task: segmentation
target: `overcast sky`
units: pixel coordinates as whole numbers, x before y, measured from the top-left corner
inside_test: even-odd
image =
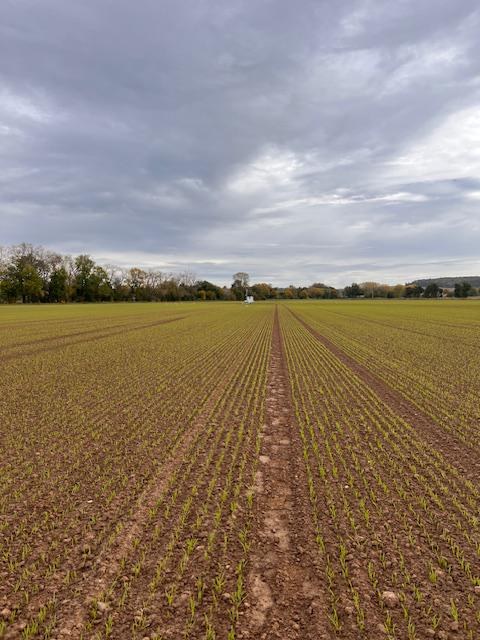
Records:
[[[426,275],[480,275],[480,12],[477,0],[297,0],[0,0],[0,245],[26,241],[66,253],[89,253],[101,262],[159,267],[166,271],[190,270],[219,284],[230,283],[234,271],[248,271],[254,280],[281,285],[322,281],[338,286],[368,278],[392,283]]]

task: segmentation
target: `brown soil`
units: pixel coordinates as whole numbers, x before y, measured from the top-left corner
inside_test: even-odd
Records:
[[[150,512],[167,488],[174,471],[186,467],[198,439],[211,421],[228,384],[238,374],[239,360],[229,364],[199,412],[197,417],[175,444],[159,472],[148,483],[138,498],[131,514],[123,525],[120,535],[112,545],[106,543],[98,554],[92,567],[82,575],[82,581],[68,598],[63,600],[57,610],[58,639],[67,638],[78,638],[82,632],[84,638],[91,637],[90,633],[84,629],[89,617],[89,611],[93,602],[105,592],[122,572],[122,564],[126,558],[131,558],[135,548],[134,541],[144,538],[147,531],[151,529]],[[173,620],[169,621],[168,637],[173,637],[170,632],[182,634],[184,620],[180,619],[177,625]],[[113,637],[130,637],[131,620],[127,614],[124,633]],[[143,593],[148,593],[148,581],[143,580]],[[184,491],[190,491],[188,481]],[[152,546],[151,550],[155,561],[155,554]]]
[[[236,625],[236,637],[252,640],[284,639],[385,638],[382,589],[392,589],[392,577],[405,562],[415,583],[421,586],[423,597],[444,612],[446,629],[454,629],[448,620],[450,601],[461,593],[478,593],[457,566],[456,556],[447,544],[468,521],[461,510],[455,520],[444,515],[459,508],[444,495],[445,510],[431,501],[425,514],[407,510],[402,496],[392,491],[388,498],[383,497],[371,472],[375,469],[386,478],[391,468],[387,462],[403,462],[393,449],[388,457],[361,438],[350,438],[340,457],[332,446],[330,459],[325,454],[326,433],[316,441],[331,485],[323,485],[315,473],[318,502],[310,501],[303,445],[294,410],[297,390],[289,376],[279,314],[276,308],[267,377],[265,414],[258,463],[254,445],[261,421],[256,420],[245,451],[249,482],[256,470],[254,512],[247,566],[246,598],[240,606],[240,620]],[[222,565],[229,569],[244,557],[238,548],[225,544],[224,558],[203,556],[215,506],[224,486],[219,481],[197,532],[199,543],[188,569],[178,581],[178,598],[170,608],[164,604],[163,589],[143,607],[157,558],[163,553],[168,537],[153,538],[150,512],[167,489],[173,473],[180,469],[179,498],[172,508],[180,512],[191,487],[191,477],[185,471],[191,458],[201,497],[214,471],[212,462],[203,469],[210,444],[216,457],[222,449],[226,457],[217,470],[219,478],[225,479],[231,468],[234,488],[241,457],[234,439],[223,438],[221,428],[237,434],[243,414],[257,416],[249,403],[257,396],[252,389],[248,371],[237,378],[235,372],[243,370],[241,361],[226,362],[224,372],[189,422],[189,428],[175,441],[160,469],[143,487],[130,512],[123,516],[123,528],[118,538],[100,543],[94,558],[71,587],[58,585],[55,639],[100,637],[108,610],[117,625],[111,639],[148,638],[206,638],[201,619],[193,623],[189,635],[183,636],[188,605],[196,575],[205,577],[209,585]],[[476,462],[471,450],[446,433],[427,414],[291,311],[297,322],[327,349],[322,372],[333,362],[332,373],[340,381],[352,372],[368,387],[361,398],[349,397],[343,407],[352,408],[374,392],[382,402],[381,415],[393,412],[413,426],[427,445],[438,450],[477,485]],[[235,586],[231,581],[215,601],[207,589],[203,604],[211,605],[218,639],[226,638],[230,625],[228,615]],[[326,585],[325,558],[338,559],[340,540],[348,546],[349,583],[337,572],[330,594]],[[186,538],[200,509],[191,515],[174,548],[161,585],[174,585]],[[235,541],[242,522],[251,522],[251,511],[229,514],[230,492],[217,530]],[[449,561],[448,574],[438,571],[439,588],[427,580],[427,561],[434,557],[429,540],[433,535],[436,549]],[[307,375],[300,384],[299,396],[306,397],[311,389],[311,415],[318,416],[328,409],[328,404]],[[371,506],[370,525],[364,525],[353,488],[376,490],[376,503]],[[121,565],[127,559],[130,566],[136,558],[135,541],[141,540],[148,552],[142,572],[136,581]],[[366,616],[366,631],[360,636],[349,589],[351,584],[359,591]],[[430,616],[409,596],[419,638],[428,637]],[[333,593],[341,595],[335,601],[343,627],[336,637],[328,620]],[[95,627],[86,627],[92,602],[101,595],[104,610],[95,621]],[[326,555],[319,554],[312,517],[314,511],[326,540]],[[126,607],[117,608],[123,578],[133,585]],[[219,408],[221,397],[227,395],[230,382],[237,384],[238,400]],[[148,631],[132,635],[132,621],[137,616],[149,618]],[[198,447],[198,467],[191,453],[211,422],[218,426]],[[381,589],[374,591],[367,568],[374,565]],[[178,317],[121,330],[133,331],[182,319]],[[416,476],[409,479],[409,491],[421,493],[423,486]],[[356,517],[356,535],[352,535],[351,524],[346,517],[346,505]],[[399,627],[403,616],[397,601],[392,615]],[[6,639],[21,637],[18,625],[7,630]],[[477,561],[466,544],[465,558],[473,568]],[[441,630],[434,638],[464,637]],[[331,414],[342,423],[342,409],[334,408]],[[90,341],[114,335],[113,331],[90,337]],[[309,467],[314,469],[317,459],[308,451]],[[37,609],[43,594],[30,602],[32,610]],[[473,615],[471,604],[464,615]],[[47,345],[46,350],[66,345]],[[335,518],[328,508],[336,506]],[[243,357],[247,363],[250,355],[245,351]]]
[[[64,600],[57,613],[59,638],[70,637],[78,637],[86,622],[91,604],[107,587],[120,571],[121,563],[131,552],[134,540],[140,538],[145,528],[149,526],[149,513],[167,487],[174,471],[188,460],[190,449],[199,433],[204,429],[224,390],[224,384],[220,384],[211,394],[194,422],[176,443],[161,470],[161,474],[155,476],[146,486],[138,498],[132,515],[121,531],[121,535],[116,541],[113,547],[107,546],[100,552],[92,568],[83,575],[83,583],[76,589],[73,600]],[[227,380],[232,374],[233,368],[231,368]]]
[[[314,537],[311,522],[310,507],[298,428],[294,418],[279,319],[277,310],[275,316],[266,403],[266,422],[264,426],[259,468],[256,481],[257,519],[253,539],[248,585],[247,611],[245,617],[246,626],[240,633],[242,638],[262,639],[281,638],[285,640],[295,638],[312,639],[328,638],[322,587],[318,583],[317,559],[312,548]]]
[[[329,339],[310,326],[304,319],[289,309],[290,313],[319,341],[344,364],[350,368],[353,372],[377,394],[381,400],[406,421],[414,427],[416,431],[427,444],[439,452],[475,484],[478,482],[478,469],[480,469],[480,461],[474,462],[477,457],[476,452],[460,441],[454,438],[437,424],[417,406],[374,374],[365,366],[347,354]],[[462,464],[466,460],[468,465]]]
[[[87,617],[90,604],[98,597],[119,570],[121,561],[127,554],[134,540],[148,523],[148,513],[167,486],[170,476],[184,458],[193,439],[199,429],[192,429],[186,433],[177,444],[171,458],[167,460],[163,468],[161,477],[155,477],[138,498],[135,510],[131,519],[123,529],[120,537],[113,548],[105,549],[98,557],[93,568],[84,578],[84,582],[75,594],[75,599],[71,601],[67,600],[63,602],[65,610],[60,609],[58,613],[59,625],[59,637],[77,637],[81,630]]]

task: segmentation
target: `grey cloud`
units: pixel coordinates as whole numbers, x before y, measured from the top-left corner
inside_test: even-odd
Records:
[[[478,223],[480,168],[467,142],[480,136],[480,122],[474,118],[479,96],[480,49],[478,4],[472,0],[387,3],[376,0],[336,2],[300,1],[167,1],[87,0],[81,2],[19,0],[5,1],[0,9],[0,244],[30,241],[64,251],[88,251],[100,260],[168,265],[172,269],[190,266],[201,276],[228,283],[234,270],[250,270],[254,279],[284,284],[329,278],[335,284],[345,284],[354,272],[371,278],[419,276],[426,259],[441,275],[453,258],[471,266],[480,236]]]

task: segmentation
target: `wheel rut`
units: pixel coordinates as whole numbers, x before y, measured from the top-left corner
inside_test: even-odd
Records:
[[[294,419],[287,368],[283,347],[279,317],[276,309],[275,314],[266,399],[266,420],[263,428],[261,449],[255,487],[257,508],[256,524],[253,538],[247,589],[248,596],[244,630],[240,632],[240,637],[258,640],[274,638],[316,640],[327,638],[323,592],[319,582],[318,559],[314,551],[314,538],[300,436]]]
[[[387,406],[414,428],[417,433],[429,447],[437,451],[449,462],[460,470],[465,477],[471,480],[473,484],[478,485],[478,470],[480,470],[480,462],[474,463],[477,471],[472,471],[471,465],[464,465],[462,461],[475,459],[478,455],[467,444],[463,443],[447,432],[428,415],[399,392],[391,387],[366,367],[346,353],[328,338],[320,333],[295,312],[289,310],[296,320],[345,365],[351,369],[360,379],[372,389]]]

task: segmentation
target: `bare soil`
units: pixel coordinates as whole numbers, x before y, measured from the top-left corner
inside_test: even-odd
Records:
[[[310,507],[298,428],[295,423],[278,313],[275,316],[266,401],[266,420],[263,431],[259,468],[256,481],[257,519],[253,540],[248,583],[248,608],[245,618],[245,629],[240,632],[241,637],[256,639],[312,639],[328,638],[322,587],[319,583],[316,568],[317,559],[312,548],[314,537],[311,522]]]

